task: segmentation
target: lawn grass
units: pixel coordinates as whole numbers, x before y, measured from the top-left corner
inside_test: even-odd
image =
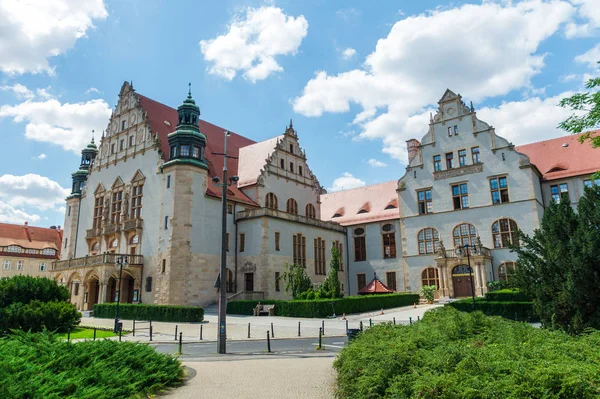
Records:
[[[93,328],[80,327],[76,327],[71,330],[70,337],[72,339],[93,339],[94,333]],[[96,339],[105,338],[118,336],[118,334],[113,333],[113,331],[102,330],[96,329]],[[62,333],[57,333],[56,336],[59,339],[67,339],[68,334],[66,332]],[[123,332],[122,335],[125,335],[129,333]]]

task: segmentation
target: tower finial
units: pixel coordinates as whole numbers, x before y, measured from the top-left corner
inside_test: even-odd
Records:
[[[473,112],[474,112],[474,108],[473,103],[474,102],[470,101],[470,111]]]
[[[293,127],[292,119],[290,117],[290,121],[289,128],[292,129]]]
[[[191,83],[192,82],[188,83],[189,89],[188,94],[188,98],[191,98]]]
[[[92,130],[92,136],[91,143],[94,143],[94,134],[95,130]]]
[[[430,113],[430,123],[433,123],[433,116],[431,112]]]

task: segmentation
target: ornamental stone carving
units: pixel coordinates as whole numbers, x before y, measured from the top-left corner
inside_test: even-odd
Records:
[[[256,270],[256,264],[252,263],[248,261],[249,262],[245,262],[243,266],[241,268],[241,272],[244,273],[254,273]]]
[[[455,168],[442,171],[434,172],[434,180],[438,180],[456,177],[475,173],[479,173],[483,171],[483,166],[480,162],[479,164],[470,165],[458,168]]]

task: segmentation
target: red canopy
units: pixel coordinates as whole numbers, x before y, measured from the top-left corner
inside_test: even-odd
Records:
[[[394,293],[395,291],[389,288],[379,280],[375,273],[373,280],[357,293],[360,295],[371,294],[381,294]]]

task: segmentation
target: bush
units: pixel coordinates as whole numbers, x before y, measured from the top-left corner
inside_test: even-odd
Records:
[[[144,344],[104,340],[69,343],[49,334],[28,334],[20,332],[0,341],[0,399],[84,398],[88,399],[139,398],[150,397],[168,387],[177,385],[183,380],[184,371],[179,361],[168,355],[159,354],[154,348]]]
[[[508,302],[531,302],[532,298],[519,291],[518,289],[504,289],[496,291],[485,293],[485,298],[487,301]]]
[[[358,335],[338,356],[334,363],[337,374],[337,398],[354,399],[422,398],[433,399],[462,398],[473,399],[498,398],[527,399],[532,398],[577,399],[591,399],[600,397],[600,374],[598,370],[598,352],[600,348],[600,331],[575,338],[563,333],[534,328],[528,324],[508,321],[498,317],[486,317],[481,312],[470,313],[458,312],[450,306],[427,312],[421,321],[408,326],[387,323],[375,326]]]
[[[464,299],[448,303],[447,305],[464,312],[480,311],[486,315],[491,316],[500,316],[508,319],[533,322],[539,321],[539,317],[535,314],[532,302],[504,301],[488,301],[484,298],[475,298],[475,307],[473,310],[472,299]]]
[[[204,311],[203,307],[185,306],[157,305],[136,304],[119,304],[119,316],[121,319],[134,320],[146,320],[170,322],[199,322],[203,321],[204,315]],[[98,304],[94,305],[93,316],[100,318],[114,318],[116,310],[116,303],[107,303],[103,304]]]
[[[69,300],[70,296],[68,290],[64,287],[59,285],[53,280],[43,277],[22,276],[21,275],[8,278],[0,278],[0,308],[6,307],[14,303],[19,303],[26,304],[34,300],[38,300],[43,302],[60,301],[65,302]]]
[[[434,301],[435,295],[435,291],[437,290],[437,286],[433,285],[429,286],[425,285],[421,287],[421,292],[426,300],[430,303]]]
[[[275,313],[277,316],[319,318],[330,316],[334,312],[339,315],[344,313],[349,314],[411,305],[419,300],[419,294],[406,294],[394,294],[363,296],[357,296],[335,299],[295,300],[288,301],[280,300],[271,300],[259,301],[255,300],[237,301],[228,302],[227,307],[227,313],[234,314],[252,315],[254,307],[260,302],[263,304],[275,304]]]
[[[44,330],[63,332],[76,325],[80,322],[81,315],[71,303],[63,302],[43,302],[38,300],[34,300],[27,304],[18,303],[14,303],[4,309],[0,309],[0,330],[7,332],[13,329],[19,329],[25,331],[36,332],[40,332]]]

